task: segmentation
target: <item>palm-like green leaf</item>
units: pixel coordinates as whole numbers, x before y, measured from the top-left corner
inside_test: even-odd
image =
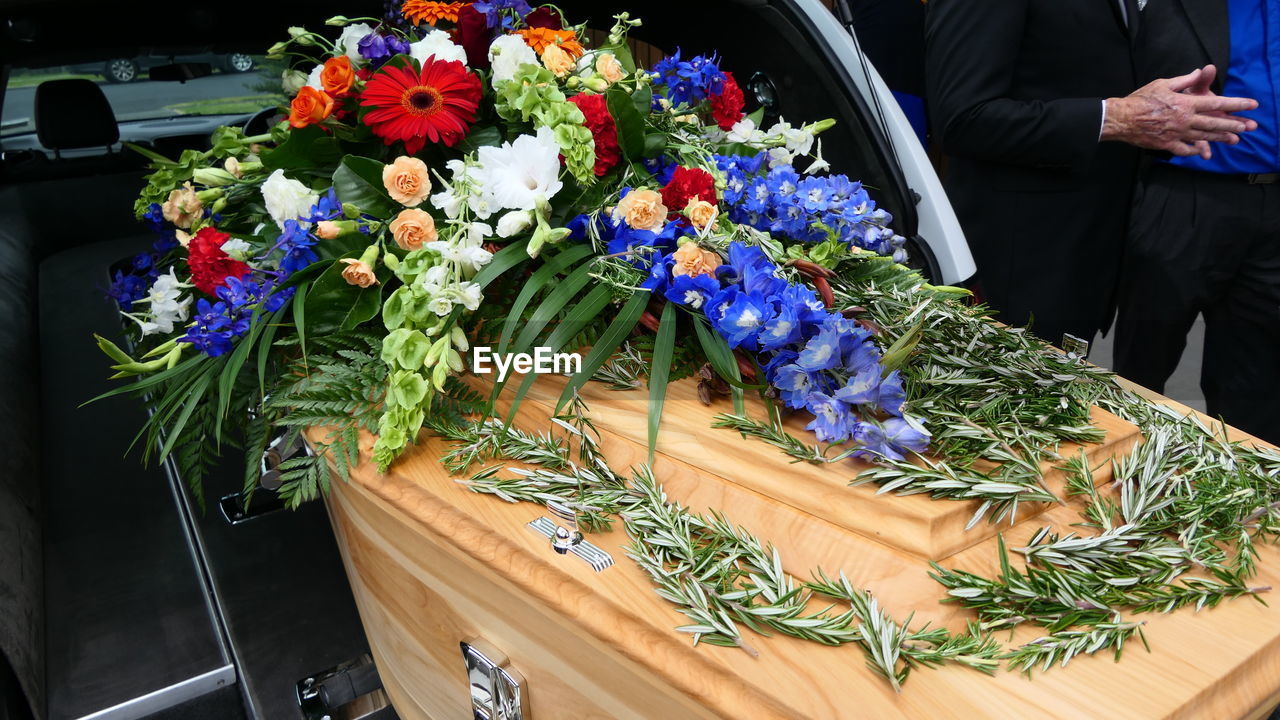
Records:
[[[653,464],[658,432],[664,405],[675,342],[677,318],[677,312],[673,303],[667,303],[663,309],[655,341],[649,375],[648,438],[648,463]]]

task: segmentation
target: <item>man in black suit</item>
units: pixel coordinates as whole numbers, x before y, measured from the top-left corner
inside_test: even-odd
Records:
[[[1213,96],[1205,90],[1203,70],[1139,87],[1133,49],[1140,22],[1137,0],[931,0],[926,25],[927,99],[937,139],[948,156],[946,188],[975,256],[982,295],[1003,321],[1019,326],[1033,320],[1032,330],[1047,341],[1058,343],[1066,332],[1088,341],[1109,322],[1141,146],[1182,155],[1209,154],[1208,142],[1234,142],[1249,124],[1226,114],[1250,108],[1252,101]]]
[[[1257,98],[1260,107],[1249,113],[1258,125],[1235,146],[1217,148],[1212,158],[1153,158],[1138,187],[1122,272],[1114,369],[1136,382],[1159,391],[1178,364],[1189,328],[1198,314],[1204,314],[1206,329],[1201,381],[1209,412],[1272,443],[1280,443],[1280,3],[1275,0],[1150,0],[1141,14],[1139,45],[1140,71],[1148,77],[1179,73],[1211,63],[1220,70],[1208,79],[1211,91]]]

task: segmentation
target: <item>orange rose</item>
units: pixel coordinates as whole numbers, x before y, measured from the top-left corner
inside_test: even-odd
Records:
[[[704,229],[714,222],[718,214],[718,210],[717,206],[704,200],[696,198],[691,198],[684,211],[685,215],[689,218],[692,224],[696,229],[700,230]]]
[[[696,242],[685,242],[671,255],[675,262],[671,271],[673,276],[687,275],[694,277],[713,274],[721,263],[720,256],[714,252],[701,249]]]
[[[407,209],[401,211],[389,224],[395,243],[402,249],[410,251],[420,249],[423,244],[436,241],[438,237],[434,219],[429,213],[418,209]]]
[[[557,77],[563,77],[569,74],[574,68],[574,58],[559,45],[550,44],[541,53],[542,64]]]
[[[663,204],[661,194],[656,191],[648,189],[633,189],[620,200],[615,211],[615,215],[620,217],[633,229],[659,232],[667,220],[668,208]]]
[[[326,93],[308,86],[304,86],[292,101],[289,118],[289,124],[294,128],[301,128],[321,122],[326,119],[332,114],[334,107],[333,99]]]
[[[369,264],[363,260],[350,258],[341,258],[340,261],[348,266],[341,271],[341,275],[348,284],[364,288],[379,284],[375,272]]]
[[[384,166],[382,176],[384,187],[395,201],[407,207],[413,207],[421,204],[430,195],[431,181],[426,164],[420,159],[407,156],[399,156],[391,163]]]
[[[320,77],[320,81],[324,92],[333,97],[338,97],[350,91],[356,79],[350,58],[345,55],[328,59],[324,62]]]

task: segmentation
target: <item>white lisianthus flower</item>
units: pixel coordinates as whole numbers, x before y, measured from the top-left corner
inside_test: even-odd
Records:
[[[500,237],[509,238],[527,229],[532,226],[534,222],[534,218],[532,212],[521,210],[514,210],[508,212],[499,219],[497,223],[497,233]]]
[[[434,56],[436,60],[449,61],[457,61],[467,66],[467,58],[465,49],[452,42],[448,33],[441,30],[433,30],[420,40],[409,45],[409,54],[420,63],[424,62],[428,57]]]
[[[490,46],[488,54],[492,67],[492,82],[495,86],[500,82],[512,79],[520,65],[526,64],[539,65],[539,60],[536,54],[521,36],[512,34],[504,34],[495,39]]]
[[[234,259],[243,262],[247,260],[251,245],[246,241],[239,238],[233,238],[223,243],[221,249]]]
[[[316,90],[323,90],[323,86],[320,77],[323,70],[323,65],[316,65],[307,76],[305,86],[309,86]],[[296,91],[292,94],[296,95]]]
[[[286,177],[281,169],[276,169],[263,184],[261,190],[266,208],[272,218],[283,231],[285,220],[297,219],[306,215],[318,200],[318,195],[301,182]]]
[[[560,164],[559,157],[560,149],[550,128],[541,126],[535,135],[521,135],[513,142],[508,142],[499,147],[487,146],[478,149],[479,166],[471,173],[474,180],[482,189],[482,193],[491,203],[494,209],[533,210],[540,199],[548,200],[564,186],[559,178]]]
[[[358,42],[373,31],[373,28],[365,23],[357,23],[345,27],[335,43],[338,50],[344,53],[351,61],[354,66],[362,66],[366,61],[359,51]]]
[[[307,74],[299,70],[286,69],[282,74],[282,89],[285,95],[290,97],[295,96],[302,87],[308,84],[309,78]]]

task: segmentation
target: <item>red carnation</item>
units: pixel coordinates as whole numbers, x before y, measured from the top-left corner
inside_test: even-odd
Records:
[[[724,72],[725,80],[720,95],[711,95],[710,100],[712,114],[719,127],[723,130],[728,131],[743,117],[743,109],[745,102],[744,94],[731,72]]]
[[[682,212],[691,199],[699,199],[713,204],[717,203],[714,177],[706,171],[698,168],[689,168],[681,166],[676,168],[670,180],[661,190],[663,203],[671,213]]]
[[[569,98],[582,112],[585,117],[585,127],[591,131],[594,141],[596,158],[594,168],[594,175],[602,176],[615,166],[621,159],[615,123],[608,111],[605,95],[597,94],[579,94]]]
[[[489,44],[492,38],[485,16],[474,8],[472,3],[468,3],[458,11],[458,19],[452,32],[454,42],[464,48],[468,61],[468,66],[477,70],[489,69],[491,65],[488,55]]]
[[[212,227],[203,227],[190,239],[188,246],[188,260],[193,284],[204,293],[214,295],[217,288],[223,286],[228,277],[243,278],[251,272],[251,268],[246,264],[232,258],[220,248],[231,236]]]
[[[360,105],[371,109],[361,118],[387,146],[402,140],[408,154],[413,155],[420,151],[427,141],[452,147],[465,137],[475,117],[482,94],[480,79],[457,61],[446,61],[430,56],[423,62],[420,71],[409,64],[386,64],[368,81],[360,97]]]

